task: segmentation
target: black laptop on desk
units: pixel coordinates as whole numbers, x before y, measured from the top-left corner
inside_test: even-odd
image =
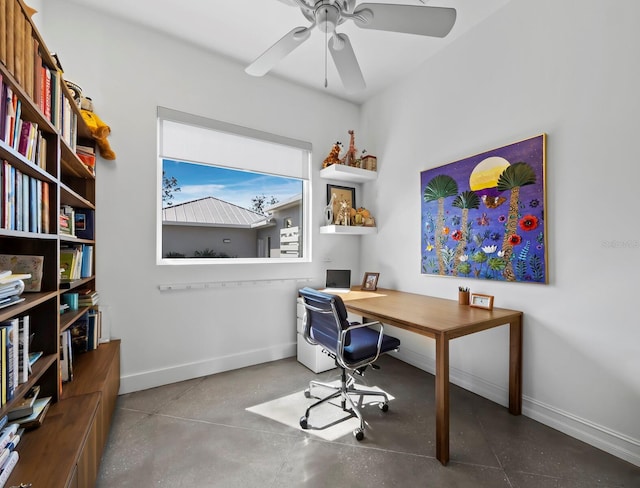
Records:
[[[325,287],[322,291],[329,293],[349,293],[351,286],[351,270],[330,270],[329,268],[326,272],[326,276]]]

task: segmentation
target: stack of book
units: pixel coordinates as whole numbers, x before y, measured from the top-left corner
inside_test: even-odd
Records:
[[[10,475],[13,471],[19,459],[19,454],[15,449],[20,440],[25,429],[14,423],[8,424],[8,416],[4,415],[0,420],[0,486],[4,486]]]
[[[78,144],[76,147],[76,153],[78,157],[91,173],[93,175],[95,175],[95,162],[96,158],[95,153],[95,147]]]
[[[32,276],[28,274],[13,274],[11,270],[0,270],[0,309],[23,301],[25,300],[20,296],[25,289],[24,280]]]
[[[64,205],[60,207],[59,228],[59,233],[62,235],[72,236],[75,237],[75,213],[74,208],[68,205]]]
[[[99,296],[97,291],[90,288],[85,288],[78,291],[79,296],[78,303],[79,307],[93,307],[99,303]]]
[[[99,310],[94,309],[90,309],[70,327],[72,355],[75,355],[94,350],[98,348],[101,334],[101,315]]]

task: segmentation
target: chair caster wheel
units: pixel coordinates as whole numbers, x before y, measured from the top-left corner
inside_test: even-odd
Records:
[[[304,389],[304,394],[305,398],[311,398],[311,396],[310,389],[306,389],[305,391]]]
[[[307,418],[303,416],[301,418],[299,423],[301,428],[303,429],[307,429],[308,427]]]
[[[364,438],[364,433],[362,429],[357,429],[353,431],[353,434],[357,441],[362,441]]]
[[[382,402],[378,404],[381,411],[386,412],[387,412],[389,408],[387,403]]]

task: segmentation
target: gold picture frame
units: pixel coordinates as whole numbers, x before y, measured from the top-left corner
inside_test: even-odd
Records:
[[[380,273],[369,272],[365,272],[363,280],[361,287],[361,290],[366,291],[374,291],[377,289],[377,285]]]

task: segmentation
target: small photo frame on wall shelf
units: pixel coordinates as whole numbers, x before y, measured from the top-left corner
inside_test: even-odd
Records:
[[[494,297],[490,295],[481,294],[475,293],[471,293],[470,297],[470,301],[469,305],[472,307],[487,309],[488,310],[492,310],[493,308]]]
[[[380,273],[365,272],[361,288],[364,291],[374,291],[377,289],[377,285]]]

